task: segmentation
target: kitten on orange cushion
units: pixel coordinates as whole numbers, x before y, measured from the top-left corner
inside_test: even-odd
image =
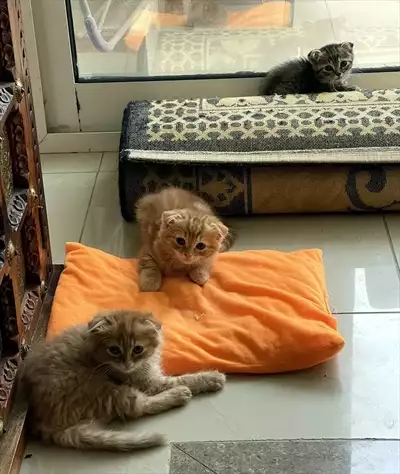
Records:
[[[146,195],[138,201],[136,208],[136,216],[141,232],[141,247],[138,266],[140,290],[145,291],[158,291],[162,284],[163,275],[182,273],[189,275],[192,281],[203,286],[209,279],[213,261],[217,253],[228,249],[233,243],[227,227],[217,218],[209,205],[201,198],[185,190],[176,188],[168,188],[156,193]]]

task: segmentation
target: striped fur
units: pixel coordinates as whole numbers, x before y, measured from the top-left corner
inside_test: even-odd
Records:
[[[145,195],[137,204],[136,215],[141,231],[141,249],[139,257],[139,279],[141,291],[158,291],[162,284],[163,275],[179,273],[187,274],[196,284],[203,285],[208,281],[215,256],[222,251],[226,251],[233,243],[228,229],[214,213],[210,206],[201,198],[185,190],[174,188],[167,188],[158,193]]]

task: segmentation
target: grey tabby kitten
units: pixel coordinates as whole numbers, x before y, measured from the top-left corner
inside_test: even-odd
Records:
[[[325,92],[346,91],[356,90],[356,87],[347,85],[347,81],[351,73],[354,58],[353,49],[353,43],[347,42],[342,43],[324,45],[321,49],[315,49],[310,52],[307,57],[294,59],[277,66],[269,71],[266,76],[262,88],[262,94],[267,95],[278,94],[282,95],[291,94],[301,94]]]
[[[23,377],[23,381],[30,406],[31,425],[45,442],[52,442],[61,446],[82,449],[98,449],[118,451],[126,451],[165,444],[164,436],[156,433],[140,435],[121,430],[114,430],[107,426],[113,419],[125,420],[136,419],[145,415],[154,415],[186,404],[192,396],[205,392],[214,392],[223,388],[226,376],[217,372],[203,372],[175,377],[168,377],[163,374],[160,364],[161,325],[150,314],[117,310],[98,314],[89,324],[71,328],[49,342],[44,343],[27,356]]]

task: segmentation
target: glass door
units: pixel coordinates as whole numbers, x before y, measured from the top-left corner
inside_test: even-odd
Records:
[[[352,41],[355,45],[355,72],[352,81],[362,87],[374,89],[396,87],[400,82],[400,0],[64,0],[35,0],[32,4],[45,101],[47,125],[50,132],[110,132],[119,130],[123,108],[129,100],[189,97],[251,95],[259,93],[262,77],[268,69],[282,61],[307,54],[310,50],[333,42]]]

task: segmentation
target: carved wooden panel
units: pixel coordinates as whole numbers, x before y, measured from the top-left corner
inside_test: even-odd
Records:
[[[10,21],[9,13],[7,3],[6,1],[2,0],[0,3],[0,72],[2,80],[8,81],[13,79],[12,70],[15,65],[14,56],[14,51],[12,43]]]
[[[3,426],[7,427],[7,423],[12,403],[17,373],[28,348],[35,330],[48,283],[51,265],[51,258],[45,201],[39,152],[27,62],[20,4],[18,0],[0,0],[0,445]]]
[[[18,357],[3,357],[0,363],[0,409],[5,410],[10,404],[10,395],[11,397],[14,381],[17,373],[18,363]]]
[[[23,252],[20,234],[16,234],[14,238],[14,242],[15,254],[14,258],[15,260],[15,271],[17,295],[19,303],[21,304],[25,292],[26,284],[26,274],[24,253]]]
[[[4,274],[5,266],[5,249],[6,245],[5,238],[6,240],[5,230],[5,226],[3,220],[5,218],[6,212],[2,209],[6,207],[5,200],[1,186],[0,187],[0,283]],[[0,337],[0,346],[1,344],[1,335]],[[1,179],[1,174],[0,177]],[[1,349],[0,352],[1,354]]]
[[[7,356],[15,357],[18,353],[18,333],[19,335],[16,310],[15,305],[12,280],[7,275],[3,280],[0,286],[0,313],[2,317],[0,321],[0,329],[2,336],[3,353]]]
[[[40,253],[37,232],[37,225],[33,216],[30,212],[26,218],[24,226],[22,230],[23,252],[25,264],[26,281],[30,285],[40,285],[41,281],[40,276]]]
[[[32,324],[37,316],[38,307],[40,303],[41,297],[40,289],[33,289],[26,292],[25,300],[21,317],[21,321],[22,321],[24,333],[27,333],[30,329]]]
[[[7,135],[2,128],[0,131],[0,178],[2,181],[2,188],[4,192],[4,197],[6,204],[10,201],[12,193],[13,187],[12,167],[9,144]],[[13,97],[8,88],[0,88],[0,114],[5,120],[11,108]]]
[[[18,108],[16,108],[11,113],[7,121],[8,140],[9,140],[13,174],[14,178],[14,185],[18,188],[28,188],[29,178],[29,169],[27,152],[25,140],[24,125],[22,116]]]
[[[1,275],[4,269],[5,261],[5,237],[4,230],[2,227],[2,220],[0,220],[0,275]]]
[[[0,133],[0,179],[2,180],[2,184],[4,193],[5,205],[10,202],[13,190],[13,184],[12,167],[8,140],[6,134],[5,136],[2,130]]]
[[[25,135],[29,169],[31,177],[30,182],[36,184],[30,187],[31,194],[34,195],[37,218],[40,229],[41,247],[46,252],[41,252],[41,257],[46,263],[47,271],[51,265],[51,261],[50,240],[49,236],[45,197],[44,194],[42,173],[40,161],[37,133],[35,125],[33,99],[31,91],[31,86],[25,46],[25,39],[23,32],[22,16],[20,12],[20,0],[14,0],[11,2],[14,6],[15,12],[15,17],[19,34],[15,36],[15,42],[19,42],[19,46],[15,52],[15,69],[14,76],[17,86],[13,91],[18,91],[22,88],[23,93],[20,100],[24,124],[26,131]]]

